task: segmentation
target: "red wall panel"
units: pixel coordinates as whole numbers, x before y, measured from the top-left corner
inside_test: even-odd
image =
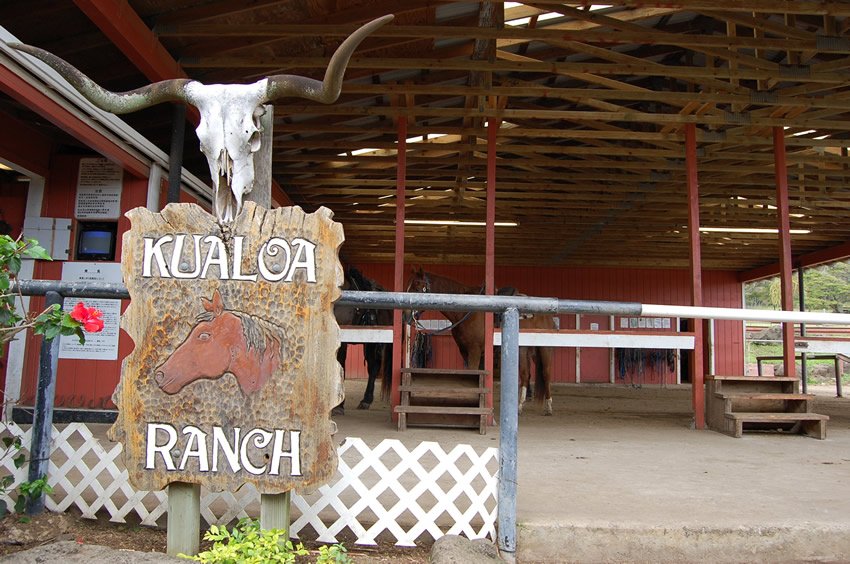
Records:
[[[132,340],[122,330],[119,336],[118,361],[60,359],[59,363],[56,390],[56,405],[60,407],[101,409],[114,407],[111,401],[111,396],[119,380],[121,361],[133,348]],[[74,214],[74,206],[79,160],[78,156],[60,156],[53,159],[50,178],[46,186],[42,215],[48,217],[71,218]],[[38,353],[41,339],[30,335],[28,339],[21,393],[21,404],[30,404],[34,402],[38,365]],[[147,180],[137,178],[125,173],[122,194],[122,211],[146,205]],[[61,279],[62,262],[40,262],[35,267],[34,278]],[[120,256],[122,242],[120,234],[129,228],[129,220],[122,216],[118,222],[117,256]],[[30,311],[40,311],[44,306],[44,298],[33,298]],[[125,299],[122,304],[122,312],[128,304]]]
[[[675,305],[689,305],[689,275],[686,270],[658,269],[515,267],[496,267],[496,287],[511,286],[528,295],[555,297],[566,299],[606,300]],[[716,321],[715,326],[716,372],[730,374],[743,373],[743,327],[740,321]],[[741,289],[734,272],[706,271],[703,275],[704,300],[705,306],[741,308],[742,304]],[[609,382],[608,349],[582,349],[582,382]],[[457,368],[462,366],[462,359],[450,335],[432,336],[432,366]],[[467,286],[483,285],[484,271],[483,266],[448,265],[430,265],[426,270],[452,278]],[[621,379],[619,366],[615,366],[615,381],[636,384],[676,383],[675,370],[655,370],[648,366],[638,374],[627,374]],[[575,348],[557,348],[555,358],[555,382],[575,382]],[[392,265],[364,264],[358,266],[364,274],[385,285],[392,281]],[[588,328],[591,322],[598,322],[601,330],[608,327],[607,317],[583,319],[582,328]],[[575,315],[561,315],[561,329],[575,329]],[[438,312],[426,312],[422,318],[442,318]],[[363,364],[361,359],[359,365],[347,367],[354,376]],[[616,318],[614,327],[619,328],[620,319]],[[677,323],[671,319],[671,332]],[[405,278],[410,279],[410,271]]]

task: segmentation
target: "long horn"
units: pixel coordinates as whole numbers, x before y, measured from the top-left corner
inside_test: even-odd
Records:
[[[346,39],[339,47],[332,57],[322,82],[310,78],[293,75],[282,74],[269,77],[265,102],[272,101],[278,98],[289,96],[299,97],[323,103],[332,103],[340,96],[343,76],[350,58],[354,51],[364,38],[393,19],[395,15],[389,14],[365,24]]]
[[[46,51],[36,47],[19,43],[7,43],[10,47],[29,54],[39,59],[54,69],[88,100],[94,105],[104,111],[116,114],[130,113],[157,104],[165,102],[186,102],[184,87],[191,81],[187,79],[174,79],[157,82],[150,85],[126,92],[118,93],[105,90],[84,74],[64,60]]]

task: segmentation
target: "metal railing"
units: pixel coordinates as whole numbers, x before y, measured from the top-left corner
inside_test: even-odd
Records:
[[[592,301],[522,296],[490,296],[466,294],[371,292],[343,290],[337,304],[342,305],[387,309],[421,310],[486,311],[502,313],[501,382],[518,382],[519,338],[519,313],[620,315],[625,316],[671,316],[684,318],[713,319],[760,320],[799,323],[822,323],[850,325],[850,314],[832,314],[801,312],[788,312],[643,304],[635,302]],[[516,554],[516,510],[518,409],[500,409],[499,476],[497,520],[498,546],[504,555],[510,557]],[[48,461],[43,453],[49,448],[56,366],[58,355],[58,338],[43,344],[33,426],[33,463],[41,466],[30,467],[30,480],[46,475]],[[46,295],[49,303],[62,303],[63,297],[130,299],[129,293],[123,284],[33,280],[20,282],[12,289],[26,295]],[[518,405],[518,385],[501,385],[500,400],[502,406]]]

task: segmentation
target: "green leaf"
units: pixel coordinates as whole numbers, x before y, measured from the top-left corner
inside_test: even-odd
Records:
[[[12,274],[17,275],[20,270],[21,264],[21,260],[20,256],[15,255],[10,257],[7,263],[7,267]]]
[[[60,332],[60,327],[53,325],[47,325],[44,334],[44,339],[51,340],[58,336]]]
[[[45,248],[41,247],[35,240],[32,239],[28,241],[33,244],[25,248],[23,253],[26,257],[35,259],[46,260],[52,260],[51,255],[47,252]]]

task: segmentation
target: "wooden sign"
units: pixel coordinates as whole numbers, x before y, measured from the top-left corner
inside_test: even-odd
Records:
[[[109,438],[124,443],[125,460],[131,482],[137,489],[155,490],[175,481],[201,484],[217,491],[238,489],[243,483],[253,483],[262,494],[321,486],[334,475],[337,459],[330,411],[342,398],[341,369],[334,356],[339,345],[339,329],[333,315],[333,302],[339,297],[343,274],[337,253],[344,238],[341,224],[331,221],[332,213],[324,207],[309,215],[297,207],[268,210],[247,201],[241,214],[223,228],[214,217],[193,204],[171,204],[158,214],[139,207],[127,213],[133,226],[123,238],[122,274],[132,299],[121,326],[135,341],[135,348],[123,363],[121,381],[112,398],[120,412]]]

